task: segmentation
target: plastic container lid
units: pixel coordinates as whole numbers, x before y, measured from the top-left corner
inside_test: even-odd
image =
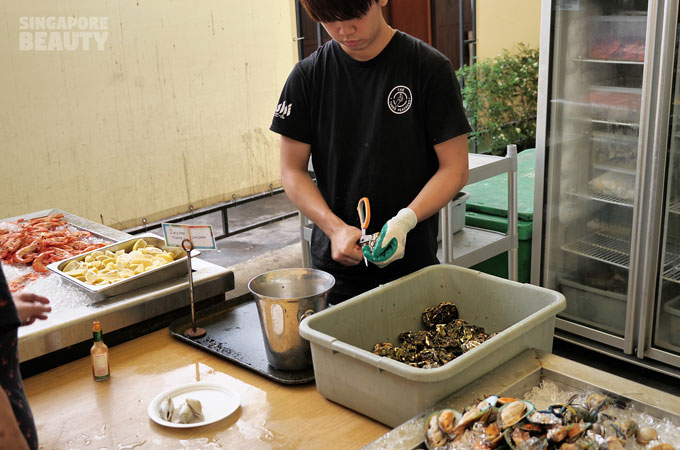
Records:
[[[503,174],[472,184],[465,186],[465,191],[472,196],[467,202],[466,210],[502,217],[507,217],[508,202],[507,187],[507,174]],[[536,149],[526,149],[518,154],[518,219],[526,221],[533,221],[535,160]]]

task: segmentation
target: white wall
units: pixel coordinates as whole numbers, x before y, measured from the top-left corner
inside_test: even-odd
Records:
[[[120,229],[141,224],[142,216],[151,221],[225,200],[262,191],[271,184],[279,187],[278,136],[267,130],[282,86],[296,58],[294,1],[178,0],[71,0],[59,3],[53,0],[4,0],[0,15],[0,169],[1,175],[0,218],[56,207]],[[35,42],[35,29],[21,30],[20,17],[103,17],[108,19],[108,30],[87,29],[74,31],[109,31],[101,52],[91,40],[91,49],[63,50],[21,50],[20,32],[27,30]],[[67,35],[62,29],[55,34],[61,39]]]

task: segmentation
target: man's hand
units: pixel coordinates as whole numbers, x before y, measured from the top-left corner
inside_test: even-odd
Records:
[[[49,305],[49,300],[45,297],[30,293],[22,293],[14,296],[14,300],[18,315],[22,326],[29,325],[38,319],[43,320],[47,319],[47,313],[51,312],[51,308]]]
[[[407,233],[415,227],[418,220],[414,211],[408,208],[404,208],[399,211],[397,215],[385,223],[381,230],[380,234],[372,253],[368,246],[364,246],[363,251],[364,256],[370,261],[380,267],[384,267],[394,261],[403,258],[405,249],[406,239]]]
[[[361,231],[355,227],[347,225],[338,228],[330,237],[331,241],[331,255],[333,260],[346,266],[351,266],[356,265],[363,261],[363,255],[357,242],[361,236]]]

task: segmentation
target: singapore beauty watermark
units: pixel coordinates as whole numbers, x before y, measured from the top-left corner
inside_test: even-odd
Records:
[[[109,36],[109,17],[85,16],[21,16],[19,20],[19,51],[59,51],[94,50],[103,51]]]

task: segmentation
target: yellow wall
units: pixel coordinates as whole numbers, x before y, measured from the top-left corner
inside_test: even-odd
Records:
[[[539,46],[541,0],[478,0],[476,4],[477,48],[477,56],[479,60],[496,57],[505,49],[513,53],[519,43],[525,43],[538,50]]]
[[[0,189],[0,219],[54,207],[121,229],[141,224],[141,217],[151,221],[196,208],[265,190],[271,183],[279,187],[278,136],[268,131],[280,90],[297,57],[294,42],[295,26],[293,1],[182,0],[71,0],[62,3],[51,0],[4,0],[0,16],[0,166],[2,185]],[[108,17],[108,36],[100,52],[92,39],[91,49],[63,50],[20,50],[21,16]],[[105,31],[88,28],[84,31]]]

